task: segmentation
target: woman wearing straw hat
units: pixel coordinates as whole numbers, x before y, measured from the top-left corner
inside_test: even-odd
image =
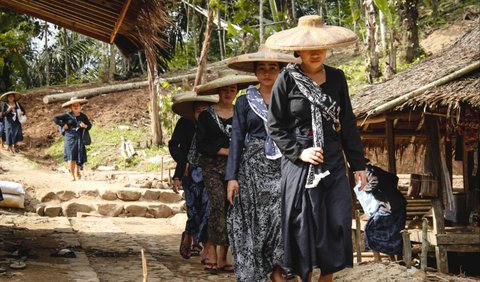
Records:
[[[177,193],[180,186],[183,186],[186,201],[187,211],[187,220],[185,230],[182,234],[180,246],[180,253],[183,258],[187,259],[191,256],[198,256],[201,249],[200,242],[204,244],[207,242],[206,227],[208,220],[208,195],[204,185],[202,172],[199,162],[199,155],[196,148],[195,134],[196,122],[201,112],[208,108],[210,105],[218,102],[218,95],[197,96],[195,92],[184,92],[173,97],[172,111],[181,116],[176,125],[169,144],[169,152],[177,163],[173,178],[174,182],[172,189]]]
[[[22,124],[20,120],[25,119],[26,112],[22,105],[18,102],[22,97],[21,93],[12,91],[3,94],[0,98],[1,101],[5,102],[2,109],[2,116],[4,120],[5,140],[6,145],[7,143],[8,149],[12,155],[15,155],[17,148],[17,143],[23,140]]]
[[[231,76],[222,77],[205,84],[198,87],[197,92],[198,95],[219,94],[219,102],[200,114],[197,131],[197,146],[198,152],[203,155],[200,160],[200,164],[203,170],[204,182],[208,192],[210,207],[210,211],[207,228],[208,240],[207,260],[205,263],[205,270],[215,274],[218,271],[233,272],[233,266],[227,263],[228,237],[226,223],[227,202],[225,174],[226,163],[229,152],[232,125],[233,107],[232,103],[238,91],[257,81],[257,78],[253,76],[237,75],[229,75]],[[220,246],[220,254],[217,256],[216,246]]]
[[[63,104],[62,103],[62,108],[69,108],[70,111],[57,115],[53,119],[54,122],[61,127],[62,133],[64,136],[64,160],[69,163],[70,171],[74,181],[81,178],[80,170],[83,169],[83,164],[87,162],[87,157],[85,145],[85,138],[84,138],[92,126],[87,116],[81,112],[81,105],[88,103],[88,100],[84,99],[79,99],[74,97],[69,101]]]
[[[310,281],[313,268],[320,268],[321,274],[319,281],[332,281],[334,273],[344,268],[353,266],[353,254],[351,236],[351,212],[352,208],[351,191],[346,174],[344,155],[355,174],[356,183],[361,182],[361,190],[366,184],[365,165],[360,137],[352,110],[346,80],[343,71],[323,64],[328,49],[344,46],[354,43],[357,39],[356,35],[348,29],[335,26],[324,26],[320,16],[305,16],[300,18],[297,27],[276,33],[266,40],[266,45],[272,49],[291,50],[302,59],[302,64],[289,64],[278,77],[273,89],[268,121],[271,136],[285,157],[282,161],[282,178],[283,202],[282,207],[283,235],[285,247],[285,266],[294,273],[300,275],[303,281]]]
[[[247,94],[238,97],[235,105],[232,128],[232,135],[226,173],[226,179],[228,183],[227,197],[232,207],[228,215],[227,223],[237,281],[267,281],[269,272],[272,281],[284,281],[282,274],[283,250],[281,227],[280,152],[266,130],[266,125],[272,87],[283,65],[287,63],[301,61],[290,55],[274,52],[261,45],[258,52],[234,57],[228,63],[228,67],[241,71],[255,73],[260,83],[259,89],[252,85],[247,90]]]

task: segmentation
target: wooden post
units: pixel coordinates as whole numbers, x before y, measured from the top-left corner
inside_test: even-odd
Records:
[[[442,195],[445,188],[442,179],[440,163],[441,159],[440,155],[441,153],[439,141],[440,137],[438,125],[438,117],[430,115],[425,115],[425,129],[427,137],[427,144],[425,158],[425,172],[431,172],[439,184],[438,194],[437,197],[431,200],[432,204],[433,218],[433,227],[434,237],[438,234],[445,234],[444,211]],[[448,273],[448,260],[446,247],[441,245],[435,247],[437,266],[438,271],[444,273]]]
[[[444,144],[445,148],[445,158],[448,171],[450,175],[450,181],[452,186],[453,184],[453,160],[452,143],[450,137],[447,135],[445,138]]]
[[[161,179],[162,183],[164,180],[164,176],[163,178],[164,174],[163,175],[164,167],[164,158],[162,155],[161,160]]]
[[[407,269],[411,269],[411,262],[412,252],[411,248],[410,233],[407,231],[409,230],[402,230],[401,233],[402,233],[403,245],[403,258]]]
[[[428,219],[424,217],[423,219],[422,226],[422,238],[421,257],[421,270],[425,270],[427,266],[427,258],[429,246],[428,237]]]
[[[361,248],[360,240],[361,236],[361,227],[360,216],[360,212],[359,210],[355,210],[356,227],[355,234],[356,234],[355,239],[355,245],[357,253],[356,255],[357,259],[357,263],[361,262],[362,261]]]
[[[388,171],[392,173],[396,174],[396,169],[395,150],[395,146],[394,125],[394,120],[389,118],[387,118],[386,123],[386,133],[387,141],[388,161]]]

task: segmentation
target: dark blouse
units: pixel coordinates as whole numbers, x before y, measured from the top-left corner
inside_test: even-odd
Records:
[[[80,115],[76,117],[73,112],[66,112],[61,114],[57,115],[53,118],[54,123],[62,127],[66,124],[67,124],[69,128],[68,127],[67,131],[74,130],[78,127],[79,127],[79,123],[82,122],[86,124],[87,126],[87,130],[91,129],[92,125],[88,118],[84,113],[80,113]],[[75,119],[71,118],[75,117]],[[83,128],[80,130],[84,130]]]
[[[218,151],[222,148],[229,148],[230,144],[230,140],[228,136],[221,130],[209,112],[206,110],[199,115],[196,139],[197,137],[197,148],[198,152],[204,156],[213,157],[217,157]],[[220,121],[225,125],[231,127],[233,118],[230,118],[225,120],[220,117]]]
[[[238,96],[234,109],[234,113],[232,125],[232,134],[227,165],[225,180],[236,180],[238,175],[239,166],[241,161],[241,156],[244,148],[246,136],[262,139],[266,139],[266,133],[263,121],[251,108],[247,99],[246,95]]]
[[[13,111],[9,112],[7,112],[9,105],[9,103],[4,103],[2,109],[2,119],[5,118],[7,123],[11,124],[14,122],[13,119],[14,114]],[[16,102],[23,113],[23,115],[26,115],[26,112],[24,108],[21,103],[17,102]],[[17,111],[18,108],[17,107],[13,110],[16,111]],[[18,119],[18,115],[16,121],[17,122],[19,123]]]
[[[195,130],[195,126],[194,121],[189,120],[182,117],[178,120],[171,138],[168,144],[170,154],[177,164],[176,165],[175,172],[173,178],[177,177],[181,179],[184,174],[186,166],[188,153],[192,142]]]
[[[278,77],[273,88],[271,101],[271,105],[269,111],[268,123],[271,136],[283,154],[292,161],[296,161],[305,147],[297,141],[296,136],[298,133],[303,136],[308,136],[312,129],[310,103],[303,95],[298,88],[292,77],[284,70]],[[365,165],[363,153],[363,148],[353,112],[349,96],[347,83],[343,71],[329,66],[325,66],[326,76],[326,82],[321,85],[323,92],[329,95],[337,102],[341,109],[340,116],[341,131],[337,133],[330,122],[323,120],[324,140],[324,162],[323,166],[326,170],[338,168],[339,165],[343,164],[343,159],[342,148],[344,151],[347,159],[353,171],[365,170]]]

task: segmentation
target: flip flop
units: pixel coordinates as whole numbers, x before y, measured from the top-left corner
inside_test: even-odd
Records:
[[[233,265],[229,264],[225,264],[224,266],[220,267],[218,267],[218,271],[226,273],[233,273],[234,271]]]
[[[216,263],[210,263],[206,262],[204,265],[204,270],[213,275],[214,275],[218,274],[218,270],[217,265]]]
[[[20,261],[16,261],[12,262],[9,266],[11,269],[23,269],[27,266],[26,265],[24,262]]]
[[[190,255],[193,256],[200,256],[200,254],[203,249],[201,246],[197,245],[193,245],[190,251]]]
[[[189,259],[191,255],[190,252],[190,246],[189,246],[184,243],[184,239],[186,235],[186,234],[184,231],[182,234],[180,246],[180,255],[185,259]]]

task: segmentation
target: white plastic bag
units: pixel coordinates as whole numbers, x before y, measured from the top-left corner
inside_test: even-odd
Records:
[[[370,216],[375,212],[377,211],[379,207],[379,203],[374,197],[372,193],[368,193],[363,190],[361,191],[357,190],[361,187],[361,182],[360,182],[354,187],[354,191],[358,200],[360,203],[365,213],[369,216]]]
[[[25,195],[17,195],[7,194],[3,193],[3,201],[0,201],[0,207],[17,208],[25,209],[24,208]]]
[[[14,182],[8,181],[0,181],[0,190],[1,190],[3,194],[22,195],[26,194],[25,193],[24,189],[22,184]]]

